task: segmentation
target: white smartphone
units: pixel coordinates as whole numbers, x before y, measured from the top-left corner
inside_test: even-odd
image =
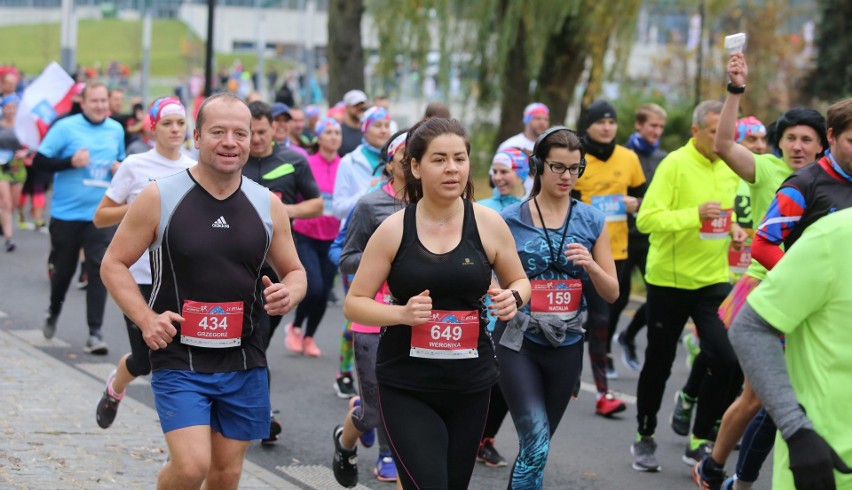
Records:
[[[725,37],[724,48],[731,54],[738,52],[742,53],[745,49],[747,38],[746,33],[739,33],[731,35]]]

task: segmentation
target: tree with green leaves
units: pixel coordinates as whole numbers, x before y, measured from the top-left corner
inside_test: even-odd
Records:
[[[819,98],[832,101],[845,97],[852,96],[852,64],[849,60],[849,54],[852,50],[852,4],[847,0],[821,0],[820,4],[821,10],[821,19],[817,33],[817,47],[818,51],[815,69],[807,80],[805,87],[808,93]]]
[[[550,106],[552,122],[560,123],[564,120],[587,64],[591,62],[591,79],[584,97],[592,100],[599,94],[604,78],[604,57],[611,46],[624,44],[624,49],[616,49],[615,69],[624,68],[642,0],[614,0],[607,2],[592,0],[575,0],[531,2],[522,0],[484,0],[473,2],[458,0],[368,0],[368,9],[376,24],[379,34],[381,59],[391,64],[399,53],[423,60],[430,49],[433,36],[440,40],[439,87],[448,72],[454,55],[462,53],[470,55],[466,70],[477,74],[475,83],[468,90],[478,109],[484,111],[499,102],[500,115],[495,144],[518,131],[524,107],[535,99]]]

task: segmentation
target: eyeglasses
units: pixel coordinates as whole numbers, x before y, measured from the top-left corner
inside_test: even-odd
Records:
[[[578,176],[584,165],[578,164],[567,166],[561,163],[555,162],[551,162],[545,161],[553,173],[561,175],[568,171],[570,175]]]

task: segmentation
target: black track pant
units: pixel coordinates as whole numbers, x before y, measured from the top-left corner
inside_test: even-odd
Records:
[[[688,318],[693,318],[701,343],[702,353],[705,357],[706,373],[701,385],[693,434],[699,438],[710,438],[714,425],[733,400],[731,385],[736,383],[738,367],[736,357],[728,340],[727,332],[717,313],[718,307],[731,289],[728,283],[720,283],[693,290],[678,289],[651,285],[647,285],[648,329],[648,343],[645,354],[645,362],[639,378],[637,394],[638,431],[641,436],[653,435],[657,425],[657,416],[682,332]]]
[[[52,218],[49,225],[51,248],[51,261],[52,273],[50,278],[51,288],[49,313],[57,317],[60,313],[69,287],[77,268],[80,250],[84,250],[85,260],[84,266],[88,276],[88,285],[86,289],[87,321],[90,335],[100,335],[106,301],[107,291],[100,277],[100,266],[105,252],[114,234],[116,227],[98,228],[90,221],[68,221]]]
[[[632,275],[634,268],[638,268],[643,278],[645,277],[648,248],[647,242],[634,244],[632,239],[628,247],[628,257],[618,277],[620,292],[618,300],[612,305],[610,317],[611,321],[611,330],[614,335],[621,314],[628,303],[632,286]],[[647,319],[646,305],[643,303],[634,314],[624,333],[628,340],[633,341],[640,330],[645,326]]]

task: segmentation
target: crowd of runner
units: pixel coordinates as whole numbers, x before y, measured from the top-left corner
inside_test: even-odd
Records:
[[[170,456],[158,478],[158,488],[237,488],[248,443],[276,444],[282,429],[274,414],[266,352],[283,315],[295,313],[283,336],[288,351],[310,357],[323,356],[314,339],[339,278],[345,292],[337,374],[329,389],[350,402],[328,448],[334,476],[344,488],[358,485],[358,446],[379,448],[373,475],[403,488],[467,488],[476,460],[490,467],[508,466],[493,441],[507,413],[512,418],[520,446],[507,485],[514,489],[542,488],[551,440],[579,389],[586,343],[596,391],[595,413],[606,420],[628,408],[607,383],[617,376],[614,342],[626,369],[638,372],[636,428],[625,463],[642,472],[661,472],[655,440],[661,410],[675,433],[686,437],[682,459],[700,489],[750,490],[774,445],[773,488],[823,489],[852,488],[852,437],[844,417],[852,365],[846,352],[852,303],[842,248],[852,236],[852,99],[837,101],[824,114],[812,109],[791,109],[767,125],[739,109],[751,89],[745,55],[734,52],[728,61],[725,99],[700,102],[693,110],[690,140],[669,154],[659,148],[668,117],[665,108],[649,102],[635,109],[634,132],[623,145],[616,141],[617,126],[629,122],[605,99],[589,105],[577,130],[551,125],[549,107],[535,101],[524,109],[521,132],[500,144],[490,164],[491,198],[475,202],[469,134],[443,104],[433,103],[411,128],[398,128],[385,99],[373,101],[361,90],[352,90],[328,110],[224,93],[207,98],[196,110],[194,128],[187,145],[190,112],[176,97],[162,97],[123,116],[124,92],[93,80],[75,87],[72,112],[56,119],[37,148],[22,147],[15,135],[15,119],[22,95],[16,72],[0,77],[0,217],[6,253],[15,251],[14,230],[32,228],[50,233],[50,295],[42,329],[46,339],[54,337],[66,294],[79,268],[85,282],[89,354],[107,354],[102,332],[107,291],[124,312],[131,349],[110,374],[94,414],[100,428],[112,426],[129,383],[148,373]],[[669,406],[663,397],[680,342],[689,350],[690,375]],[[646,300],[618,332],[637,268],[645,284]],[[729,476],[724,465],[739,443],[738,463]],[[637,336],[648,326],[645,355],[637,351]],[[50,220],[42,215],[50,194]]]

